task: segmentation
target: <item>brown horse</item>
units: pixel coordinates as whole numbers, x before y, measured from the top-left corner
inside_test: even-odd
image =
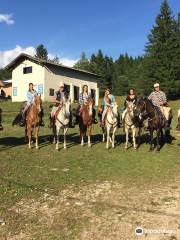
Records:
[[[93,112],[93,108],[94,102],[92,98],[89,98],[86,104],[83,105],[80,112],[79,119],[80,136],[81,138],[81,146],[85,145],[84,144],[84,138],[87,134],[88,138],[88,147],[91,147],[91,140],[90,140],[92,129],[93,117],[92,119]]]
[[[0,107],[0,130],[3,130],[2,121],[2,109]]]
[[[150,149],[148,150],[152,151],[154,149],[153,144],[153,133],[155,130],[156,134],[156,149],[159,153],[160,149],[160,136],[162,141],[163,137],[163,129],[165,129],[165,134],[167,138],[167,142],[171,141],[170,140],[170,130],[167,128],[165,120],[162,114],[158,108],[154,106],[150,100],[146,99],[142,99],[138,101],[135,112],[135,116],[138,116],[141,121],[145,119],[148,119],[148,128],[150,132]],[[169,128],[172,118],[172,116],[171,115],[168,122]]]
[[[40,125],[39,127],[40,119],[39,114],[41,110],[40,108],[41,104],[41,97],[39,96],[35,96],[34,99],[33,103],[29,109],[26,116],[26,121],[25,130],[26,134],[28,137],[28,145],[30,150],[31,148],[31,144],[32,140],[33,130],[35,130],[36,148],[37,149],[39,149],[38,142],[38,137],[39,131]]]

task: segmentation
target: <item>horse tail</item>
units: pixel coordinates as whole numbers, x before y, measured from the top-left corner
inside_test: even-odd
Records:
[[[22,117],[22,115],[20,112],[15,118],[12,123],[12,126],[17,125],[19,125],[21,121]]]

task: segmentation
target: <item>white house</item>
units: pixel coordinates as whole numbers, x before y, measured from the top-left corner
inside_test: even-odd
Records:
[[[90,72],[84,71],[58,64],[48,61],[43,60],[30,56],[26,54],[21,54],[12,61],[12,62],[7,65],[6,68],[12,71],[12,101],[14,102],[25,101],[29,83],[33,83],[37,92],[41,94],[43,101],[51,101],[55,93],[59,88],[60,82],[63,82],[68,90],[72,101],[78,100],[79,94],[82,89],[82,85],[88,85],[89,90],[95,98],[95,104],[98,105],[99,93],[99,84],[101,80],[100,76]]]

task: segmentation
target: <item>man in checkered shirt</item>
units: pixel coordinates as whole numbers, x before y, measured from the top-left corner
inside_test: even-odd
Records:
[[[167,100],[166,96],[164,92],[160,90],[160,86],[159,83],[155,83],[157,84],[154,84],[154,89],[156,90],[152,92],[148,98],[148,99],[152,101],[153,105],[158,107],[160,108],[162,106],[166,105],[167,101]]]
[[[172,111],[170,107],[167,106],[167,101],[166,94],[162,91],[160,89],[160,85],[159,83],[155,83],[154,86],[154,91],[149,95],[148,99],[152,102],[154,106],[158,107],[162,113],[165,120],[165,128],[167,129],[169,128],[168,119],[169,121],[170,112]]]

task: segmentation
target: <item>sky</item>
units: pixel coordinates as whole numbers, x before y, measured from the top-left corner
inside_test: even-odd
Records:
[[[87,57],[90,57],[92,53],[96,53],[98,49],[102,49],[103,53],[113,57],[113,59],[118,58],[120,54],[127,53],[133,57],[144,54],[144,47],[147,42],[147,36],[150,32],[150,30],[155,22],[155,18],[160,10],[161,0],[70,0],[32,0],[28,1],[20,0],[0,0],[0,67],[4,67],[7,64],[20,53],[23,52],[34,55],[36,46],[41,43],[48,49],[49,57],[58,56],[63,64],[71,66],[78,60],[82,52],[86,53]],[[169,4],[175,17],[180,10],[180,0],[169,0]]]

